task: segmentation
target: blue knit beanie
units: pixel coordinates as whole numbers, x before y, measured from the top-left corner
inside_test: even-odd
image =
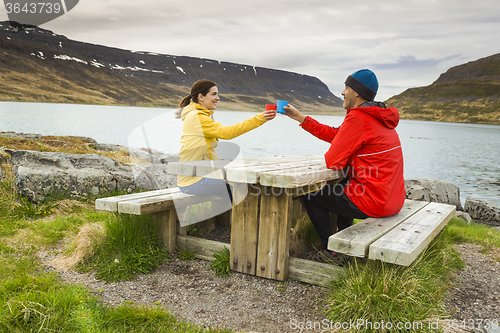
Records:
[[[374,73],[370,70],[366,69],[362,69],[357,71],[351,75],[346,79],[345,84],[351,88],[356,92],[362,97],[368,101],[372,101],[375,97],[378,90],[378,81]]]

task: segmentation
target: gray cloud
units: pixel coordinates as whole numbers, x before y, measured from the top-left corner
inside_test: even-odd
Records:
[[[225,0],[214,1],[186,0],[177,2],[156,0],[85,0],[66,15],[42,26],[73,39],[127,49],[199,57],[292,71],[315,76],[327,84],[332,92],[339,96],[343,88],[345,77],[361,67],[375,69],[381,85],[378,98],[384,100],[409,88],[430,84],[450,67],[500,52],[495,41],[500,40],[500,22],[496,16],[500,11],[500,2],[496,0],[385,0],[375,1],[353,0],[348,2],[327,0],[255,0],[250,3]]]

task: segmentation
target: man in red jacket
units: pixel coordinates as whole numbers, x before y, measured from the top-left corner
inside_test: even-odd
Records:
[[[337,128],[321,124],[309,116],[305,116],[294,107],[290,105],[284,108],[289,117],[300,122],[301,127],[318,138],[332,144],[325,155],[326,167],[336,170],[344,169],[346,178],[336,185],[328,184],[322,190],[303,196],[305,207],[325,249],[329,238],[334,232],[330,221],[329,212],[337,213],[338,231],[353,225],[353,218],[385,217],[397,214],[402,208],[405,198],[403,171],[403,156],[400,140],[395,129],[399,121],[399,111],[392,107],[388,108],[381,102],[374,101],[378,88],[378,82],[374,73],[367,69],[362,69],[349,76],[345,82],[343,107],[348,111],[342,124]]]

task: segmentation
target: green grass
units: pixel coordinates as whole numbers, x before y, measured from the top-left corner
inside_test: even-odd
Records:
[[[39,244],[48,245],[54,245],[61,240],[66,236],[68,231],[71,232],[77,232],[81,226],[85,223],[85,219],[77,217],[69,216],[59,216],[54,219],[40,221],[33,226],[34,231],[42,238]]]
[[[115,214],[106,220],[104,228],[105,232],[102,236],[97,236],[92,241],[94,245],[93,252],[86,258],[79,267],[84,270],[95,270],[98,278],[109,282],[128,280],[132,279],[138,274],[145,274],[170,258],[168,252],[158,240],[158,226],[150,220],[149,215],[138,216],[126,214]]]
[[[0,332],[18,333],[25,332],[174,332],[230,332],[230,330],[205,328],[196,326],[176,318],[170,313],[159,307],[149,307],[126,304],[116,307],[109,307],[102,305],[100,301],[82,286],[60,283],[55,274],[44,273],[40,266],[31,258],[27,257],[20,260],[14,256],[2,255],[0,259],[0,325]]]
[[[210,267],[214,270],[216,275],[221,276],[231,276],[230,267],[230,253],[229,249],[225,246],[222,248],[224,249],[219,252],[214,253],[215,260],[210,263]]]
[[[394,324],[399,323],[422,323],[434,318],[444,318],[446,314],[442,305],[442,300],[449,287],[449,277],[452,270],[462,268],[463,264],[456,251],[444,237],[440,236],[433,243],[427,251],[409,267],[395,265],[374,261],[368,261],[365,265],[357,261],[350,265],[343,276],[332,280],[326,298],[320,302],[324,308],[324,314],[330,321],[343,323],[352,320],[362,319],[370,323],[390,322]],[[417,329],[399,330],[411,332],[425,332],[428,324]],[[359,332],[373,332],[369,327],[361,326]]]
[[[454,218],[448,224],[445,230],[445,235],[449,238],[450,242],[457,243],[463,242],[476,244],[484,246],[486,250],[487,250],[493,247],[500,248],[500,231],[485,225],[472,223],[470,224],[462,220]]]
[[[195,250],[190,251],[186,249],[179,249],[177,246],[177,254],[178,258],[184,261],[194,260],[195,258],[194,253],[197,251]]]

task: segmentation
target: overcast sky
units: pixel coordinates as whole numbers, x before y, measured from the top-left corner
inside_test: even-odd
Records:
[[[77,6],[65,15],[41,26],[75,40],[132,50],[147,51],[180,56],[190,56],[284,70],[315,76],[324,82],[336,96],[340,96],[346,77],[357,69],[370,68],[377,74],[380,85],[377,100],[385,100],[409,88],[428,85],[451,67],[500,52],[500,0],[492,0],[256,0],[245,2],[234,0],[214,0],[210,1],[190,0],[80,0]],[[7,20],[5,8],[0,14]]]

